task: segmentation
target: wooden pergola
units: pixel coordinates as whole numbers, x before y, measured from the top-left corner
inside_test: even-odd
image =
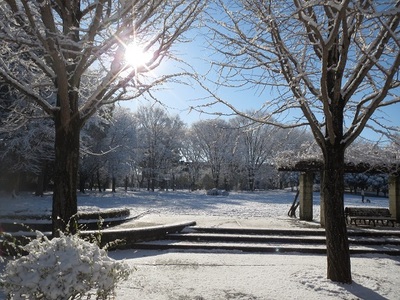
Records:
[[[318,160],[304,160],[295,163],[282,166],[277,169],[280,171],[295,171],[300,172],[299,184],[300,220],[313,221],[313,187],[314,173],[321,172],[323,168],[323,162]],[[389,174],[389,210],[398,223],[400,220],[400,164],[390,164],[372,165],[364,162],[362,163],[346,163],[345,168],[345,173],[356,173],[379,174]],[[324,198],[321,190],[320,209],[320,221],[322,227],[325,223],[324,216]]]

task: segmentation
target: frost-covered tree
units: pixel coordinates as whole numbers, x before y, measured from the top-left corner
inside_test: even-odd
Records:
[[[399,1],[343,0],[334,1],[238,0],[230,1],[216,0],[209,13],[210,45],[216,53],[214,64],[220,77],[219,85],[255,88],[259,91],[267,91],[265,104],[260,109],[265,115],[259,121],[266,123],[281,121],[279,125],[291,126],[308,125],[323,155],[322,185],[327,247],[327,277],[335,282],[352,282],[348,237],[343,211],[344,173],[344,155],[346,150],[365,128],[383,125],[375,116],[380,109],[400,101],[399,82],[400,49],[399,24]],[[208,87],[214,98],[232,108],[236,114],[244,114]]]
[[[245,171],[247,176],[248,186],[249,190],[254,190],[255,186],[256,175],[262,166],[275,164],[275,157],[283,151],[291,150],[298,151],[302,143],[307,141],[309,137],[308,134],[298,129],[285,129],[268,124],[263,124],[249,119],[242,116],[238,116],[231,121],[232,127],[237,128],[238,134],[236,145],[236,156],[239,160],[238,162]]]
[[[131,164],[134,160],[134,150],[137,146],[137,120],[131,111],[118,106],[114,111],[110,126],[107,131],[106,146],[107,147],[105,157],[106,165],[112,181],[112,191],[115,192],[116,182],[129,175]]]
[[[171,174],[173,167],[179,163],[181,156],[180,150],[182,143],[182,138],[184,135],[184,125],[179,116],[170,116],[162,107],[156,106],[141,106],[135,114],[137,121],[137,137],[136,156],[137,164],[141,167],[142,175],[147,181],[148,184],[147,189],[154,191],[157,182],[163,183]]]
[[[29,177],[37,177],[37,195],[43,195],[44,182],[43,182],[48,164],[54,160],[54,153],[53,149],[54,139],[54,133],[51,126],[51,120],[48,118],[43,119],[43,115],[36,106],[28,102],[18,100],[20,94],[15,90],[6,85],[2,85],[0,89],[0,163],[2,167],[1,178],[5,182],[4,187],[10,191],[17,192],[21,183],[20,178],[23,173]]]
[[[215,188],[219,188],[221,178],[224,170],[228,165],[232,161],[235,141],[235,132],[229,124],[229,123],[221,119],[216,119],[212,120],[203,120],[192,124],[191,131],[193,146],[198,148],[201,152],[201,155],[208,165],[211,170],[212,179]]]
[[[109,106],[104,106],[98,110],[97,114],[91,117],[82,129],[81,134],[81,155],[79,169],[79,178],[80,190],[83,194],[88,181],[91,191],[96,184],[100,192],[107,187],[109,177],[107,155],[118,147],[111,146],[110,132],[114,131],[113,127],[115,123],[114,116],[114,105]]]
[[[271,159],[272,145],[272,136],[268,131],[268,125],[260,124],[240,116],[231,121],[233,127],[237,127],[238,132],[237,143],[237,148],[236,152],[240,155],[236,155],[239,164],[243,167],[246,174],[247,175],[248,189],[253,191],[255,188],[255,178],[256,172],[260,169],[263,164],[267,163],[267,159]],[[273,130],[276,128],[270,128]]]
[[[37,190],[38,194],[43,194],[43,190],[44,184],[42,180],[45,175],[43,173],[46,165],[54,160],[54,152],[53,150],[54,136],[49,120],[36,120],[38,119],[26,123],[21,127],[10,132],[0,133],[0,160],[2,168],[2,174],[7,177],[8,184],[7,188],[14,191],[19,190],[19,177],[23,174],[31,174],[39,179]]]
[[[386,197],[388,190],[388,182],[389,182],[387,174],[377,174],[379,175],[374,175],[370,177],[368,181],[368,185],[371,189],[376,191],[376,196],[379,196],[381,191],[384,197]]]
[[[202,157],[202,152],[201,148],[197,146],[196,139],[191,129],[189,127],[185,132],[184,138],[182,142],[182,146],[181,150],[183,157],[185,165],[186,166],[182,169],[188,173],[189,180],[190,190],[194,190],[196,189],[201,175],[201,171],[205,161],[203,155]]]
[[[0,2],[0,77],[5,82],[17,90],[53,119],[55,132],[55,155],[54,186],[52,215],[54,235],[58,235],[59,230],[64,231],[68,222],[76,222],[71,218],[77,213],[77,180],[79,156],[80,131],[83,126],[99,107],[120,100],[132,99],[145,94],[153,87],[157,86],[170,79],[176,78],[175,74],[156,77],[153,71],[165,60],[172,57],[171,47],[181,40],[202,9],[205,1],[163,0],[146,0],[120,1],[98,0],[48,1],[6,0]],[[94,76],[90,81],[94,86],[85,92],[81,92],[81,83],[85,76]],[[127,60],[127,53],[135,55],[133,60]]]
[[[91,126],[89,129],[84,128],[81,134],[91,133],[91,138],[82,138],[86,142],[91,142],[89,147],[85,147],[81,154],[81,157],[79,167],[79,189],[81,193],[84,193],[88,183],[89,190],[93,190],[93,188],[97,183],[97,187],[101,193],[102,186],[99,182],[100,176],[100,170],[102,165],[102,161],[97,154],[101,152],[100,148],[101,142],[104,137],[103,136],[101,130],[99,133],[98,129]],[[98,138],[100,134],[101,139]]]

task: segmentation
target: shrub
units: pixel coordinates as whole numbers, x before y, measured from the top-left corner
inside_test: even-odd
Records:
[[[63,235],[59,238],[49,239],[39,232],[37,237],[23,248],[28,254],[17,259],[9,261],[5,267],[4,273],[0,277],[0,287],[8,294],[10,299],[78,299],[94,296],[98,299],[108,299],[114,295],[117,284],[129,276],[130,270],[127,264],[116,261],[108,257],[107,252],[96,245],[80,238],[76,235]]]

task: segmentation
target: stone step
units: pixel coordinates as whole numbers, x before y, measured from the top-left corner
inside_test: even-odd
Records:
[[[203,242],[211,242],[215,241],[219,242],[248,243],[287,243],[310,244],[325,244],[325,238],[317,236],[300,236],[278,235],[262,235],[240,234],[232,234],[210,233],[201,233],[183,232],[179,234],[168,234],[167,239],[172,240],[180,241]]]
[[[235,227],[229,228],[231,227],[207,227],[193,226],[189,229],[194,232],[210,233],[231,234],[236,234],[259,235],[286,235],[295,236],[299,235],[306,236],[325,236],[325,230],[321,228],[309,229],[300,229],[294,228],[296,229],[287,228],[281,229],[259,228],[253,228],[245,227],[247,228],[239,227],[240,228]]]
[[[111,228],[100,231],[98,230],[86,230],[80,232],[80,236],[84,238],[91,238],[96,237],[100,242],[100,246],[103,247],[107,245],[109,250],[118,249],[130,249],[135,248],[135,245],[140,242],[162,240],[166,238],[169,234],[173,234],[181,231],[187,227],[196,225],[196,221],[186,221],[177,223],[162,225],[158,225],[146,227],[128,228]],[[21,232],[5,233],[0,236],[0,254],[2,253],[6,255],[15,255],[16,253],[15,245],[27,245],[32,239],[36,238],[36,232],[32,231],[27,231],[25,232]],[[46,236],[51,237],[51,232],[43,232]]]
[[[297,253],[320,254],[326,254],[326,249],[325,245],[284,244],[277,243],[275,244],[234,243],[189,242],[172,240],[159,240],[157,241],[145,242],[132,245],[135,249],[160,250],[168,250],[199,251],[213,251],[211,252],[228,251],[252,252],[261,253]],[[372,247],[360,246],[354,247],[354,246],[350,248],[350,254],[383,254],[395,256],[400,256],[400,250],[398,246],[388,246]]]
[[[325,245],[326,241],[325,236],[317,236],[297,235],[293,236],[289,235],[261,235],[239,234],[204,233],[182,232],[183,233],[169,234],[167,238],[173,240],[185,241],[206,242],[216,241],[223,242],[257,243],[284,243],[291,244],[289,243],[306,244],[320,244]],[[400,237],[362,237],[350,236],[349,239],[350,244],[357,245],[380,245],[385,244],[396,245],[400,245]]]
[[[293,229],[289,228],[285,229],[247,228],[241,228],[207,227],[193,226],[189,229],[197,232],[210,233],[233,234],[267,235],[279,235],[302,236],[325,236],[325,231],[323,228],[307,229]],[[362,228],[358,229],[348,229],[348,236],[367,237],[383,237],[389,236],[400,237],[400,230],[388,229],[373,229],[367,228],[363,229]]]
[[[325,233],[323,229],[310,230],[311,229],[271,229],[249,228],[210,228],[206,227],[190,226],[177,233],[168,233],[164,239],[137,243],[130,245],[137,249],[168,250],[201,251],[233,251],[248,252],[271,253],[288,253],[292,252],[297,253],[326,254],[326,246]],[[355,230],[349,230],[350,254],[383,254],[400,256],[400,232],[391,230],[387,231]]]

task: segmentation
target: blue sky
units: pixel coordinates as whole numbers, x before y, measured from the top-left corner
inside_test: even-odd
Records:
[[[178,114],[185,123],[190,125],[192,123],[202,119],[215,118],[215,116],[188,110],[190,107],[204,104],[208,100],[198,100],[207,96],[207,93],[193,81],[187,80],[188,85],[166,85],[161,92],[156,93],[160,101],[167,107],[170,114]],[[193,69],[201,74],[205,74],[208,70],[210,66],[208,62],[211,52],[205,48],[205,42],[201,38],[189,43],[181,44],[175,48],[177,57],[190,64]],[[218,95],[222,98],[232,104],[237,108],[243,111],[260,108],[266,98],[270,96],[268,91],[264,91],[261,95],[255,90],[242,90],[231,88],[219,88]],[[400,102],[386,108],[383,113],[377,112],[374,116],[379,116],[384,124],[391,126],[395,126],[400,127]],[[172,61],[166,61],[154,72],[162,74],[179,68],[176,62]],[[147,104],[147,102],[142,100],[129,101],[121,104],[122,106],[127,107],[135,111],[138,106]],[[217,112],[228,113],[232,113],[226,106],[219,104],[206,109],[210,112],[217,113]],[[371,140],[378,140],[380,135],[366,128],[361,136]]]

